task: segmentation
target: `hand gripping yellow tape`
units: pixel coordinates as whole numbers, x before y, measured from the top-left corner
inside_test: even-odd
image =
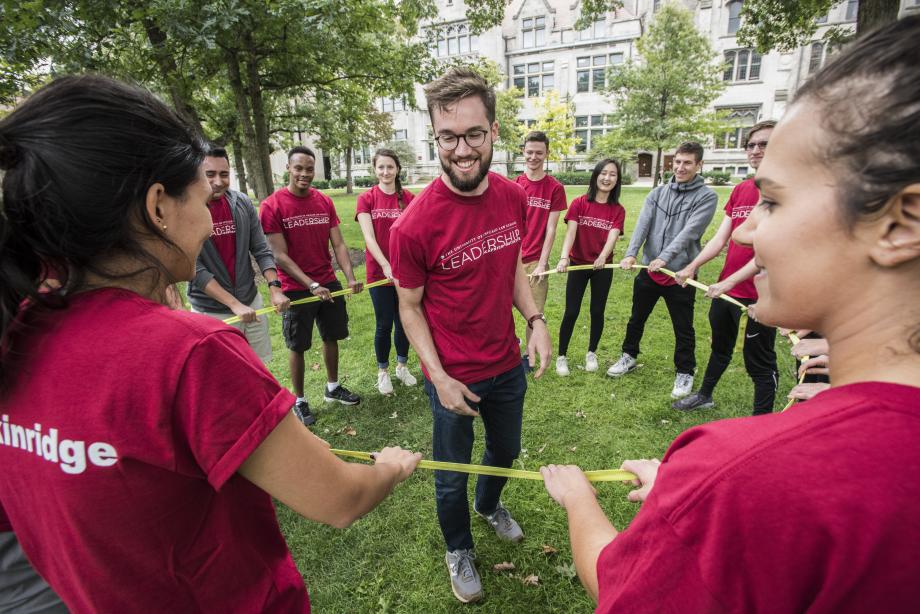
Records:
[[[292,306],[314,302],[318,302],[322,298],[315,296],[291,301],[290,305]],[[385,279],[364,285],[362,289],[366,289],[389,284],[389,280]],[[331,297],[336,297],[351,294],[353,294],[352,288],[348,288],[330,293]],[[273,306],[260,309],[256,311],[257,315],[272,313],[276,311]],[[223,320],[223,322],[230,324],[236,323],[241,321],[240,316],[234,316]]]
[[[452,471],[462,473],[500,477],[542,481],[544,477],[537,471],[529,471],[489,466],[426,460],[419,461],[419,467],[433,470]],[[584,472],[590,482],[630,481],[636,479],[636,475],[630,472],[622,470],[595,470]],[[373,460],[371,453],[336,449],[330,449],[331,452],[341,457],[354,458],[364,460]]]
[[[788,334],[788,338],[793,346],[797,345],[801,340],[795,333],[791,332]],[[797,399],[792,398],[781,411],[781,413],[786,411],[794,404],[797,402]],[[798,385],[801,385],[804,381],[806,374],[804,371],[799,378]],[[799,362],[804,362],[810,359],[810,356],[803,356]]]

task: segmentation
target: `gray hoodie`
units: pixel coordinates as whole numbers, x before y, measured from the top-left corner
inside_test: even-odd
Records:
[[[664,260],[668,269],[678,271],[691,262],[701,251],[700,239],[714,216],[718,200],[717,193],[705,186],[702,176],[698,175],[687,183],[678,183],[674,179],[652,190],[645,201],[625,255],[636,257],[640,247],[644,246],[641,264],[647,265],[656,258]]]
[[[248,197],[239,192],[228,190],[226,194],[236,229],[236,282],[234,287],[229,278],[229,274],[214,245],[210,239],[205,242],[196,263],[196,276],[188,285],[188,299],[196,311],[230,313],[230,308],[204,293],[204,288],[212,279],[216,279],[223,288],[245,305],[249,305],[255,298],[257,292],[253,268],[250,258],[251,253],[261,271],[276,268],[275,261],[260,224],[257,212]]]

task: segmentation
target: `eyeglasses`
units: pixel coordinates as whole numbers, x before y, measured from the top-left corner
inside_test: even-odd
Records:
[[[452,151],[457,148],[462,138],[470,148],[475,148],[480,146],[485,142],[487,131],[481,130],[473,130],[463,135],[445,134],[440,135],[434,138],[440,148],[446,151]]]
[[[745,147],[747,151],[754,151],[758,146],[762,152],[767,149],[768,141],[764,140],[765,141],[758,141],[756,142],[752,141],[747,143],[746,147]]]

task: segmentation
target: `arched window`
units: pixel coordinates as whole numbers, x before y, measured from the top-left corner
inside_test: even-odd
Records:
[[[740,27],[741,17],[742,0],[733,0],[727,3],[727,6],[729,13],[727,34],[735,34]]]

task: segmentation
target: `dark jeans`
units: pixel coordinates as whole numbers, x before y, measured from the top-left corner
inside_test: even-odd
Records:
[[[590,333],[588,351],[596,352],[604,327],[604,312],[612,280],[613,269],[601,269],[599,270],[581,270],[569,272],[567,276],[565,311],[560,325],[558,354],[562,357],[566,355],[575,324],[579,315],[584,294],[589,282],[591,286],[590,311]]]
[[[753,415],[772,413],[778,379],[778,372],[774,347],[776,332],[775,328],[766,326],[748,318],[743,347],[743,356],[746,370],[754,384],[754,400]],[[712,300],[709,315],[709,320],[712,332],[711,353],[700,391],[707,396],[711,396],[720,378],[731,361],[738,334],[742,309],[721,299]],[[751,299],[737,299],[747,305],[753,303]]]
[[[640,350],[640,342],[644,332],[646,321],[660,298],[664,298],[671,319],[675,337],[674,363],[677,373],[693,374],[696,366],[695,355],[695,333],[693,323],[693,316],[696,290],[692,286],[682,287],[677,284],[669,286],[659,285],[649,277],[647,271],[643,269],[635,277],[633,291],[632,312],[628,323],[622,351],[634,357],[638,357]]]
[[[523,405],[527,384],[523,368],[519,365],[493,378],[467,385],[470,390],[483,399],[477,404],[466,402],[479,411],[485,431],[485,448],[481,463],[485,465],[510,468],[520,452]],[[436,506],[439,522],[448,550],[473,549],[467,488],[468,475],[449,471],[435,471]],[[474,418],[453,413],[442,407],[434,385],[426,377],[425,386],[433,412],[433,460],[470,464],[474,438]],[[480,475],[477,479],[474,506],[480,513],[489,514],[497,509],[506,478]]]
[[[389,367],[389,356],[391,345],[391,332],[395,329],[393,336],[393,342],[396,348],[396,354],[398,362],[406,363],[410,346],[409,341],[403,329],[399,315],[397,294],[395,286],[379,286],[368,289],[375,314],[376,326],[374,340],[374,346],[378,367],[382,369]]]

